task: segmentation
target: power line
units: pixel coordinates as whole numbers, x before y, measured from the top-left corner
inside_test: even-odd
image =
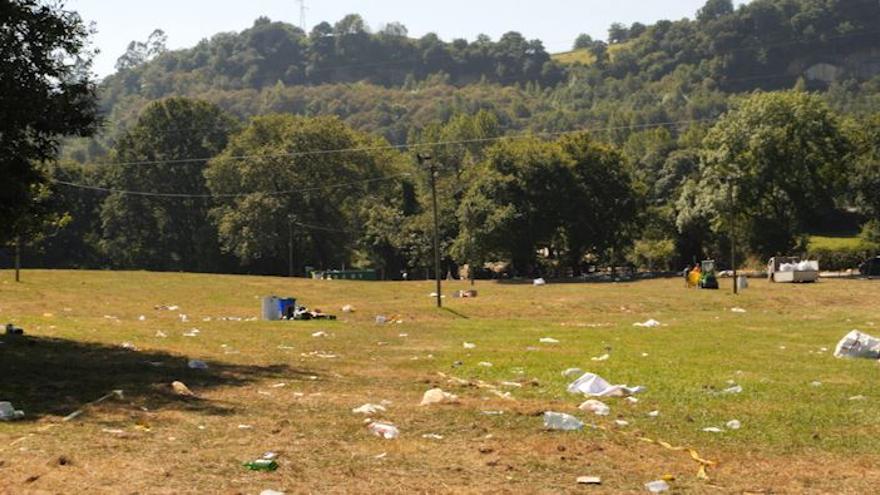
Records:
[[[210,157],[120,162],[99,163],[103,166],[124,166],[167,165],[203,162],[218,158],[232,160],[245,160],[267,158],[291,158],[337,154],[397,150],[422,148],[440,146],[476,144],[513,139],[520,139],[545,136],[556,136],[584,132],[610,132],[620,130],[629,130],[659,127],[671,127],[717,120],[717,117],[708,118],[618,126],[602,128],[585,128],[562,131],[526,132],[519,134],[449,141],[441,141],[424,143],[392,144],[375,146],[342,148],[321,150],[253,155],[214,156]]]
[[[382,182],[412,175],[409,172],[394,175],[328,185],[282,191],[258,191],[245,193],[209,194],[168,193],[128,190],[96,186],[55,179],[50,179],[51,183],[74,188],[111,194],[117,194],[146,197],[155,197],[185,199],[216,199],[245,197],[256,194],[271,196],[282,196],[320,190],[336,189],[371,183]]]

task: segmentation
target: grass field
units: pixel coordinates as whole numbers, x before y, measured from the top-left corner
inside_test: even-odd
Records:
[[[858,249],[863,247],[863,241],[857,236],[811,236],[809,242],[811,249],[826,249],[830,250],[851,249]]]
[[[595,62],[595,57],[588,49],[579,49],[571,51],[553,54],[552,59],[562,64],[569,65],[578,63],[589,66]]]
[[[447,310],[434,309],[430,282],[372,283],[312,281],[254,277],[108,272],[24,271],[22,284],[14,284],[10,272],[0,272],[0,322],[14,321],[28,332],[27,339],[0,338],[0,397],[28,413],[25,421],[0,424],[0,493],[259,493],[266,488],[291,493],[643,493],[643,483],[668,475],[674,491],[685,493],[872,493],[880,480],[876,439],[880,429],[877,362],[833,359],[834,344],[852,328],[879,333],[878,282],[837,279],[800,287],[756,281],[743,295],[685,289],[680,279],[614,284],[552,284],[545,287],[479,282],[477,299],[446,299]],[[568,394],[561,372],[572,366],[595,372],[612,382],[647,386],[638,403],[608,398],[612,414],[601,418],[576,410],[582,398]],[[260,295],[295,295],[301,303],[339,314],[336,322],[268,322],[224,320],[257,316]],[[387,412],[373,416],[397,424],[402,434],[394,441],[372,436],[352,407],[388,400]],[[546,410],[571,413],[602,428],[573,432],[544,432],[541,415]],[[434,385],[461,396],[461,404],[418,407],[422,394]],[[699,465],[685,452],[666,449],[644,438],[692,448],[702,457],[717,462],[706,481],[697,477]],[[271,474],[247,471],[241,464],[269,451],[278,452],[280,468]],[[115,389],[125,395],[87,408],[72,422],[61,418]],[[169,384],[176,379],[187,383],[197,398],[175,396]],[[741,430],[707,433],[702,429],[740,420]],[[577,486],[577,476],[601,476],[602,487]],[[403,323],[376,325],[375,315],[396,315]],[[659,328],[632,327],[650,317],[667,325]],[[189,358],[208,361],[208,370],[188,369]],[[741,394],[719,394],[730,382],[743,386]],[[503,399],[477,381],[511,393],[512,399]],[[469,381],[467,386],[451,382],[439,373]],[[355,314],[338,312],[345,303],[356,306]],[[161,305],[180,305],[177,311],[153,309]],[[558,344],[538,343],[544,336],[560,340]],[[455,281],[448,290],[467,287]],[[591,360],[608,352],[607,361]],[[138,350],[119,347],[126,341]]]

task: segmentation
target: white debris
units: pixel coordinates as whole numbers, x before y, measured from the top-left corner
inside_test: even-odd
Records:
[[[562,376],[565,378],[574,378],[574,377],[583,375],[584,371],[582,369],[578,368],[569,368],[562,372]]]
[[[545,344],[558,344],[560,341],[554,338],[546,337],[545,338],[541,338],[539,342]]]
[[[476,348],[476,344],[468,342],[464,342],[462,346],[466,349],[474,349]]]
[[[238,429],[245,430],[249,430],[255,428],[251,425],[245,424],[239,424],[238,427]]]
[[[355,308],[351,305],[345,305],[340,309],[345,313],[351,313],[355,312]]]
[[[650,417],[659,417],[660,413],[658,410],[655,410],[648,413],[646,414]]]
[[[144,315],[140,315],[138,318],[139,321],[146,321],[146,316]]]
[[[478,366],[483,367],[493,367],[493,364],[490,362],[480,362],[479,361]]]
[[[866,396],[862,395],[857,395],[849,398],[850,401],[860,401],[865,400],[868,398]]]
[[[735,420],[731,420],[726,423],[726,428],[730,430],[739,430],[742,426],[741,422],[738,420],[733,419]]]
[[[731,312],[738,313],[745,313],[747,312],[745,309],[737,307],[733,307],[735,308],[731,308]]]
[[[635,404],[639,402],[639,399],[635,397],[626,397],[626,401],[632,404]]]
[[[195,394],[182,382],[178,381],[174,381],[171,385],[173,390],[177,395],[191,397]]]
[[[10,421],[22,419],[25,415],[24,411],[20,410],[16,410],[10,402],[0,402],[0,421]]]
[[[563,413],[547,411],[543,414],[544,425],[545,429],[554,430],[571,431],[582,430],[584,426],[583,422],[573,416]]]
[[[329,335],[327,332],[323,331],[319,331],[312,334],[312,337],[319,338],[324,337],[328,337]]]
[[[621,397],[635,394],[644,390],[643,386],[630,387],[626,385],[612,385],[597,375],[592,373],[586,373],[569,385],[567,389],[569,393],[577,393],[595,397]]]
[[[129,342],[123,342],[120,346],[121,348],[132,351],[138,351],[138,349],[133,343]]]
[[[443,440],[444,438],[442,435],[430,433],[428,434],[424,434],[423,433],[422,438],[436,440]]]
[[[189,320],[188,315],[184,314],[179,314],[178,316],[182,323],[183,322],[188,322]]]
[[[578,408],[583,411],[591,412],[599,416],[608,416],[610,413],[610,407],[604,403],[600,401],[594,399],[590,399],[582,403]]]
[[[663,326],[660,322],[654,319],[650,319],[646,321],[638,323],[634,323],[633,326],[638,327],[650,328],[654,328]]]
[[[546,280],[542,278],[538,278],[538,279],[533,280],[533,285],[536,286],[543,286],[547,284]]]
[[[385,412],[386,408],[382,405],[374,404],[367,403],[359,407],[352,409],[352,413],[359,414],[371,415],[375,414],[379,412]]]
[[[615,424],[619,427],[625,427],[629,425],[629,423],[628,421],[617,419],[619,420],[615,420]]]
[[[857,330],[853,330],[845,336],[837,345],[834,352],[834,356],[840,358],[857,358],[876,359],[880,358],[880,339],[870,335],[862,333]]]
[[[818,381],[812,381],[810,385],[814,387],[818,387],[822,386],[822,382]]]
[[[166,338],[167,336],[168,335],[161,331],[157,331],[155,335],[156,338]]]
[[[742,393],[743,389],[741,385],[735,385],[733,386],[725,389],[720,392],[723,394],[737,394]]]
[[[424,406],[438,404],[458,403],[458,398],[456,395],[445,392],[441,389],[435,388],[430,390],[426,391],[420,404],[420,406]]]
[[[601,485],[602,482],[600,477],[590,476],[582,476],[577,478],[577,483],[585,485]]]
[[[517,388],[522,388],[522,384],[517,382],[513,382],[505,381],[500,383],[502,384],[501,385],[506,387]]]
[[[261,491],[260,495],[285,495],[285,493],[269,489],[268,489]]]
[[[610,357],[610,355],[606,353],[601,356],[597,357],[593,357],[591,360],[596,362],[605,361],[609,359]]]
[[[724,431],[720,428],[716,427],[707,427],[702,429],[702,431],[712,433],[721,433]]]
[[[385,439],[396,439],[399,435],[399,429],[395,426],[393,424],[381,422],[372,422],[366,427],[375,435],[381,437]]]
[[[669,485],[666,481],[662,480],[658,480],[647,483],[644,485],[647,490],[652,493],[660,493],[668,491],[670,489]]]
[[[194,369],[203,370],[208,369],[208,365],[205,361],[199,360],[189,360],[188,365],[189,369]]]

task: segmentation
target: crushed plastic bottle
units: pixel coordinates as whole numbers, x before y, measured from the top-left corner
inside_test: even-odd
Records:
[[[545,428],[550,430],[573,431],[578,431],[584,429],[584,423],[569,414],[547,411],[543,416],[544,424]]]
[[[0,421],[9,421],[18,420],[23,418],[25,414],[22,410],[16,410],[10,402],[0,402]]]
[[[385,439],[396,439],[399,435],[399,431],[397,427],[392,424],[388,423],[378,422],[371,422],[367,427],[371,432],[377,436],[381,437]]]

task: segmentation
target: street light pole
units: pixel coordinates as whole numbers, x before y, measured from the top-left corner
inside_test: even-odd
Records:
[[[442,308],[441,278],[440,267],[439,232],[438,203],[436,187],[436,166],[431,156],[427,155],[417,154],[417,159],[421,165],[428,164],[430,175],[430,183],[432,192],[434,229],[433,236],[434,258],[436,285],[436,303],[438,308]]]

